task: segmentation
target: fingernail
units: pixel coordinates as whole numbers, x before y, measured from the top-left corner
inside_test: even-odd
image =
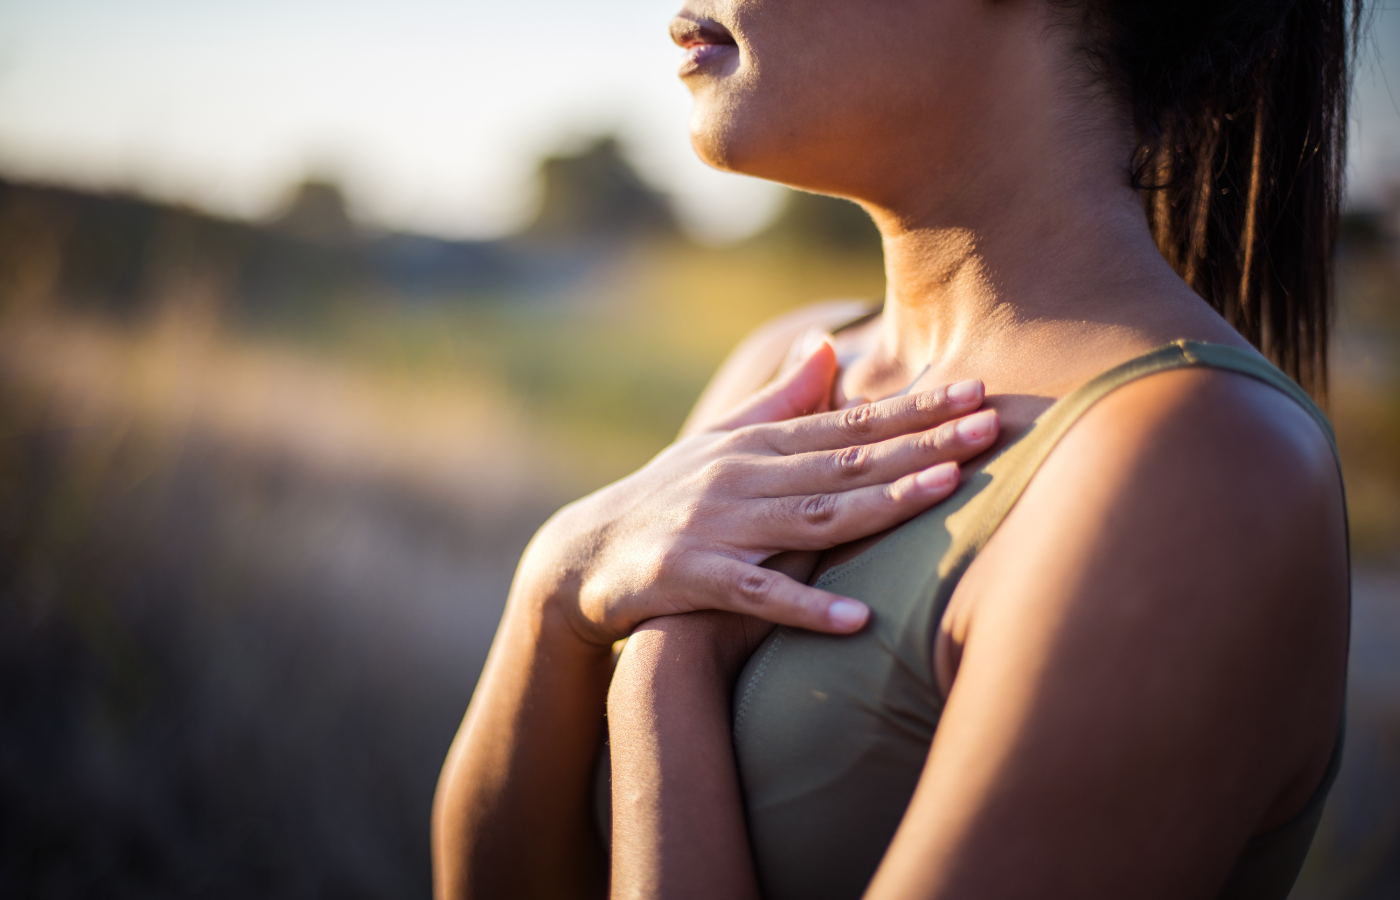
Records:
[[[944,489],[956,480],[958,472],[958,465],[953,462],[945,462],[919,472],[914,477],[915,483],[921,488],[927,490]]]
[[[832,602],[828,609],[828,615],[832,625],[843,630],[857,628],[864,624],[868,617],[868,608],[862,603],[853,600],[839,599]]]
[[[951,385],[947,389],[947,397],[955,403],[964,403],[971,402],[980,398],[983,390],[982,382],[978,379],[961,381]]]
[[[812,329],[804,336],[799,355],[802,360],[806,360],[815,354],[823,345],[830,344],[832,340],[832,336],[829,332],[817,329]]]
[[[993,430],[996,420],[996,413],[992,410],[984,410],[967,417],[957,422],[955,429],[957,434],[962,440],[972,442],[979,441],[987,437]]]

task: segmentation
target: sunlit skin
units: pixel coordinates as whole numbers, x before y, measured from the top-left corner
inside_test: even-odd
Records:
[[[613,770],[612,893],[630,897],[757,897],[729,735],[729,690],[740,666],[771,626],[752,616],[840,633],[860,623],[832,615],[834,599],[799,583],[867,546],[891,526],[946,495],[936,475],[911,475],[953,460],[972,468],[1058,397],[1111,366],[1180,337],[1248,347],[1159,257],[1125,170],[1133,143],[1127,111],[1087,74],[1076,30],[1043,0],[737,0],[688,3],[670,30],[685,52],[680,74],[694,95],[693,145],[711,165],[860,201],[884,235],[888,288],[883,315],[822,345],[768,388],[763,386],[806,333],[852,318],[850,306],[812,307],[766,327],[734,352],[697,406],[681,442],[640,473],[560,513],[526,551],[487,668],[443,772],[434,817],[434,864],[438,896],[597,896],[607,891],[609,863],[590,827],[589,782],[606,698]],[[1334,746],[1342,703],[1347,633],[1347,563],[1340,483],[1327,442],[1304,412],[1277,391],[1237,375],[1196,369],[1156,375],[1115,391],[1071,429],[960,583],[940,628],[934,665],[948,703],[915,796],[866,896],[877,898],[1048,897],[1212,897],[1245,841],[1288,820],[1315,791]],[[846,445],[872,443],[878,463],[852,483],[835,462]],[[816,530],[802,497],[849,488],[830,523]],[[980,378],[989,411],[974,415],[982,396],[956,403],[945,386]],[[914,380],[914,391],[890,402],[798,420],[791,416],[899,394]],[[608,642],[636,630],[612,673]],[[750,567],[777,552],[789,579]]]

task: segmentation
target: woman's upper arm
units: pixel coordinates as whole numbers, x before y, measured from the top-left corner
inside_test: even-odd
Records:
[[[806,306],[771,320],[753,331],[730,354],[714,375],[691,412],[680,433],[682,437],[701,431],[714,422],[719,420],[767,383],[778,371],[798,338],[810,330],[834,329],[869,309],[869,304],[861,301],[832,301]]]
[[[1058,446],[962,581],[945,623],[962,647],[958,671],[921,782],[867,897],[1212,897],[1247,839],[1289,819],[1322,778],[1338,724],[1344,686],[1348,598],[1343,510],[1335,464],[1323,436],[1304,412],[1277,391],[1238,375],[1196,370],[1154,376],[1119,390],[1092,409]]]

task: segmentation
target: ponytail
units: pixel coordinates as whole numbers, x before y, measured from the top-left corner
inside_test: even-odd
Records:
[[[1143,192],[1150,229],[1161,252],[1183,279],[1233,326],[1293,378],[1315,394],[1326,393],[1327,347],[1333,300],[1332,265],[1344,179],[1350,54],[1357,43],[1363,0],[1090,0],[1086,14],[1094,40],[1093,55],[1132,107],[1138,142],[1131,170],[1132,183]]]

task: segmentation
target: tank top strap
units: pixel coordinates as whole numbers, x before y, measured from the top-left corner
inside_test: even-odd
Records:
[[[863,312],[844,322],[831,328],[829,332],[832,336],[864,324],[883,313],[883,302],[876,302],[870,305]]]
[[[1251,377],[1270,385],[1284,393],[1294,400],[1314,419],[1326,438],[1335,458],[1339,458],[1333,427],[1325,414],[1302,388],[1284,373],[1265,359],[1253,353],[1218,344],[1182,340],[1169,346],[1179,347],[1188,365],[1209,367],[1231,371]]]
[[[957,537],[939,566],[940,578],[958,577],[995,532],[1047,456],[1065,434],[1091,406],[1116,389],[1144,377],[1173,369],[1207,367],[1238,373],[1268,384],[1290,397],[1314,418],[1337,458],[1334,430],[1323,412],[1299,386],[1268,361],[1254,353],[1214,343],[1179,340],[1121,364],[1091,380],[1056,402],[1038,418],[1030,430],[986,466],[982,473],[990,480],[976,501],[948,518],[950,529]]]

